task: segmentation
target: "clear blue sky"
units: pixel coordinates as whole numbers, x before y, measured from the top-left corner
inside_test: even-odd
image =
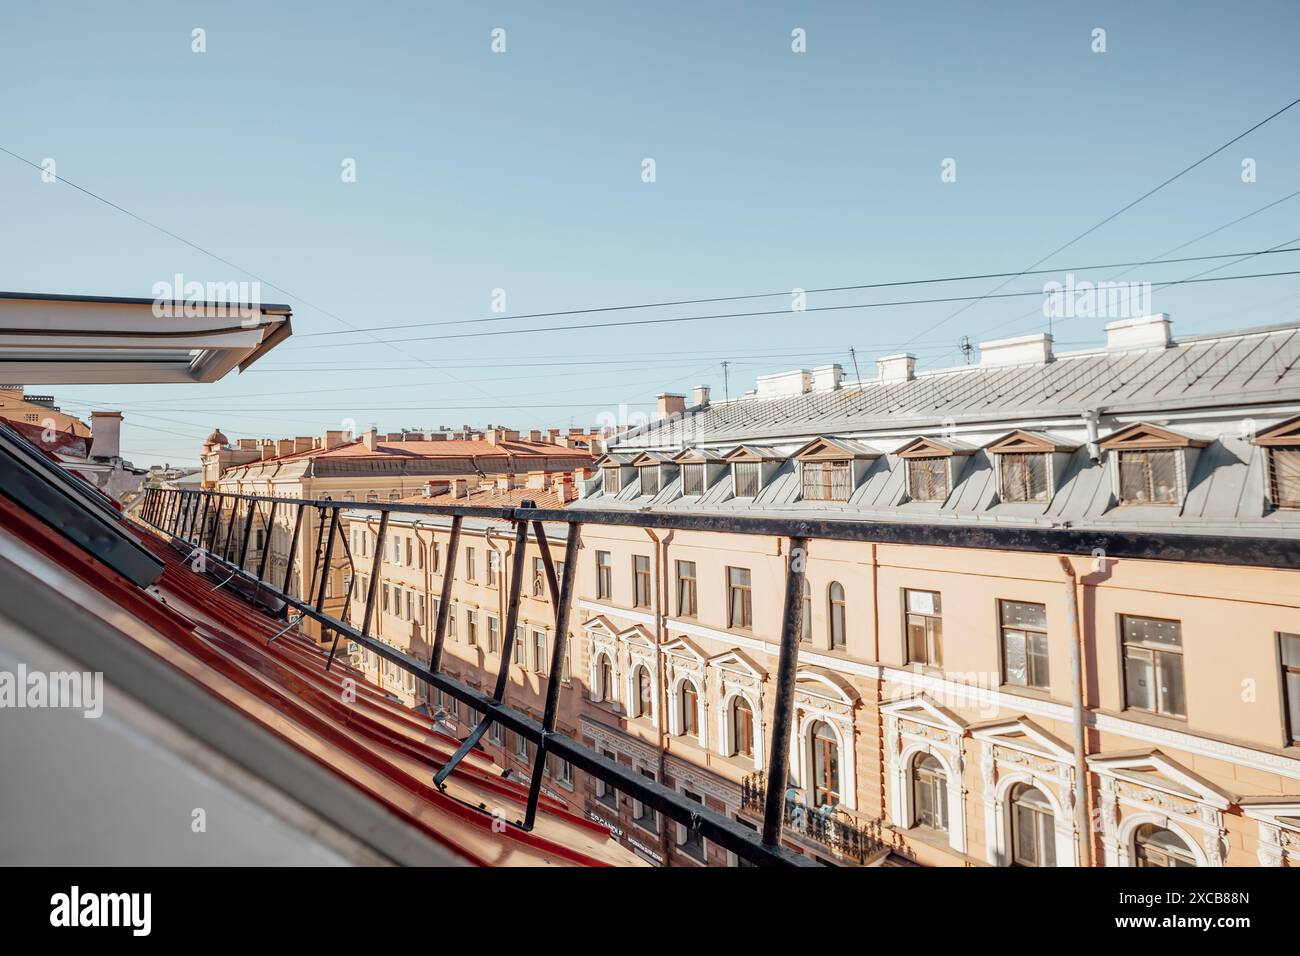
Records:
[[[986,300],[932,330],[958,307],[948,304],[380,345],[358,335],[309,337],[345,327],[295,295],[362,327],[489,317],[492,289],[505,288],[510,314],[1021,269],[1300,95],[1300,3],[1185,3],[341,3],[9,3],[0,12],[0,145],[37,162],[52,156],[61,175],[284,288],[261,295],[294,306],[296,336],[252,369],[212,386],[55,387],[67,410],[124,409],[124,453],[140,464],[195,459],[199,440],[216,424],[232,437],[318,434],[346,419],[387,429],[501,422],[520,428],[593,424],[598,413],[703,382],[722,392],[721,360],[730,359],[733,396],[766,372],[840,360],[855,346],[863,372],[907,341],[924,368],[958,363],[957,343],[1043,328],[1034,299]],[[177,272],[204,282],[248,277],[0,154],[0,289],[139,296]],[[1062,266],[1148,258],[1300,189],[1300,105],[1048,262]],[[1155,293],[1155,309],[1172,313],[1176,335],[1296,319],[1300,277],[1188,286]],[[1179,252],[1178,256],[1260,249],[1300,236],[1300,196]],[[989,292],[991,281],[811,296],[810,306]],[[613,315],[618,319],[782,308],[779,299]],[[1055,328],[1058,343],[1098,343],[1103,322],[1077,318]],[[377,333],[394,338],[525,327],[540,320]],[[1270,255],[1219,273],[1300,270],[1300,256]],[[1129,279],[1176,280],[1218,263],[1140,268]],[[1039,290],[1047,277],[1025,277],[1001,291]],[[206,29],[207,53],[190,52],[193,28]],[[793,28],[807,30],[807,53],[791,52]],[[341,182],[343,159],[357,160],[358,182]],[[505,28],[507,52],[493,54],[490,32]],[[957,182],[941,182],[940,163],[955,158]],[[1106,29],[1107,53],[1091,52],[1095,27]],[[1240,181],[1245,157],[1257,161],[1257,182]],[[657,182],[641,182],[643,158],[655,159]]]

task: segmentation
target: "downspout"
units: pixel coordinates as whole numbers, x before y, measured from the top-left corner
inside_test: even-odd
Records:
[[[879,820],[883,823],[886,817],[886,782],[884,721],[882,711],[884,700],[884,673],[881,665],[880,642],[879,583],[878,544],[873,541],[870,545],[871,567],[873,651],[873,658],[877,665],[878,675],[876,681],[876,724],[878,751],[878,769],[879,787],[878,796]]]
[[[1090,460],[1094,463],[1100,461],[1101,455],[1099,444],[1099,431],[1100,409],[1087,409],[1082,414],[1087,430],[1087,449]]]
[[[1084,721],[1084,690],[1082,664],[1083,638],[1079,620],[1077,597],[1077,576],[1068,557],[1060,554],[1059,561],[1067,577],[1068,600],[1067,607],[1072,634],[1071,649],[1071,662],[1073,717],[1073,745],[1075,769],[1074,801],[1076,825],[1078,829],[1080,848],[1080,865],[1091,866],[1093,851],[1088,803],[1087,757]]]
[[[668,731],[665,724],[667,709],[670,705],[667,692],[666,669],[661,648],[665,642],[665,617],[663,610],[667,605],[668,580],[666,571],[667,547],[675,532],[669,531],[661,541],[652,528],[645,528],[645,532],[654,543],[655,551],[654,567],[657,579],[655,588],[656,660],[657,681],[659,685],[659,704],[657,716],[657,732],[659,736],[657,778],[662,785],[666,775],[666,752]],[[669,821],[660,814],[659,834],[661,853],[666,864],[669,859],[669,848],[668,839]]]

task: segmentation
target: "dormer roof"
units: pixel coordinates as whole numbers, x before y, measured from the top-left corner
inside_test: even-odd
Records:
[[[984,446],[985,450],[993,454],[1016,453],[1072,452],[1077,449],[1078,445],[1045,432],[1039,432],[1020,429],[1016,429],[998,438]]]
[[[879,458],[882,452],[864,443],[852,440],[825,436],[821,436],[809,442],[790,456],[793,460],[808,461]]]
[[[910,441],[897,451],[898,457],[906,459],[915,458],[948,457],[956,455],[970,455],[976,450],[974,446],[952,439],[945,439],[922,436]]]
[[[1207,445],[1209,441],[1181,434],[1162,427],[1143,422],[1137,422],[1113,433],[1100,442],[1100,447],[1104,450],[1121,450],[1132,449],[1139,450],[1158,449],[1201,448]]]

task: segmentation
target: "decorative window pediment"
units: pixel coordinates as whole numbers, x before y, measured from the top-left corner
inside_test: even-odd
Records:
[[[1222,810],[1234,803],[1231,795],[1157,750],[1144,753],[1112,755],[1096,755],[1088,759],[1089,768],[1098,775],[1160,792],[1179,799],[1188,800]]]
[[[1265,447],[1300,447],[1300,415],[1259,432],[1252,441],[1253,444]]]
[[[1070,747],[1026,717],[1021,716],[982,725],[977,729],[972,728],[972,736],[986,744],[1017,750],[1059,761],[1073,761],[1073,755]]]
[[[643,625],[637,624],[624,630],[618,634],[618,640],[628,648],[629,652],[654,653],[656,649],[655,642],[651,633]]]
[[[1203,448],[1210,443],[1206,440],[1180,434],[1158,426],[1139,422],[1111,434],[1099,443],[1101,448],[1106,451],[1136,449],[1142,450],[1159,449]]]
[[[747,445],[739,445],[724,455],[722,460],[729,463],[738,462],[773,462],[782,461],[786,458],[775,450],[767,446]]]
[[[1034,453],[1073,452],[1078,446],[1045,433],[1018,429],[1004,435],[984,446],[985,450],[993,454],[1020,453]]]
[[[881,457],[880,451],[862,443],[854,441],[829,437],[820,437],[808,443],[791,455],[791,459],[799,461],[828,461],[852,459],[869,459]]]
[[[701,665],[707,663],[707,658],[692,642],[685,638],[678,638],[665,644],[662,649],[663,653],[672,658]]]
[[[807,703],[822,701],[851,707],[859,701],[859,695],[850,683],[836,674],[822,668],[802,668],[797,672],[795,684],[796,697],[808,698]]]
[[[959,735],[963,735],[969,724],[952,712],[930,700],[926,695],[922,694],[917,696],[885,705],[881,709],[882,713],[891,717],[908,720]]]
[[[634,467],[656,466],[662,464],[670,462],[672,459],[663,455],[652,452],[642,452],[633,458],[630,464]]]
[[[896,452],[897,456],[904,459],[960,456],[971,455],[975,450],[972,446],[953,440],[920,436],[911,440]]]
[[[701,448],[693,448],[683,450],[671,458],[671,462],[679,464],[705,463],[722,462],[723,456],[719,453],[711,449]]]
[[[733,650],[716,655],[708,660],[709,665],[729,674],[744,678],[752,682],[760,682],[766,679],[766,673],[744,654],[739,651]]]

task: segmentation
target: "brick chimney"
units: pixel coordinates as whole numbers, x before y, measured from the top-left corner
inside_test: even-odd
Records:
[[[574,482],[574,475],[570,473],[563,473],[555,476],[553,490],[559,503],[564,504],[574,500],[576,496],[576,490]]]
[[[91,418],[92,439],[90,453],[91,458],[111,459],[120,457],[120,432],[122,413],[118,411],[92,411]]]
[[[276,457],[277,453],[277,443],[270,441],[266,441],[261,446],[261,460],[266,461]]]
[[[669,393],[660,393],[656,399],[657,403],[656,418],[661,420],[676,415],[681,415],[685,410],[685,396],[681,394]]]
[[[324,437],[323,447],[328,450],[339,446],[344,443],[344,438],[345,432],[341,430],[330,430],[325,432]]]
[[[557,442],[560,435],[560,429],[556,428],[550,428],[546,433],[548,442],[555,443]]]
[[[295,449],[295,441],[292,439],[280,439],[275,442],[276,452],[276,457],[282,457],[294,453]]]
[[[296,436],[293,440],[295,453],[308,451],[313,449],[313,438],[309,436]]]
[[[377,429],[373,427],[363,434],[363,444],[367,451],[374,452],[377,448],[378,438]]]
[[[535,443],[542,441],[542,430],[534,429],[528,432],[528,440]]]
[[[450,491],[453,498],[463,498],[468,496],[468,484],[467,479],[461,478],[457,478],[451,481],[450,487]]]

